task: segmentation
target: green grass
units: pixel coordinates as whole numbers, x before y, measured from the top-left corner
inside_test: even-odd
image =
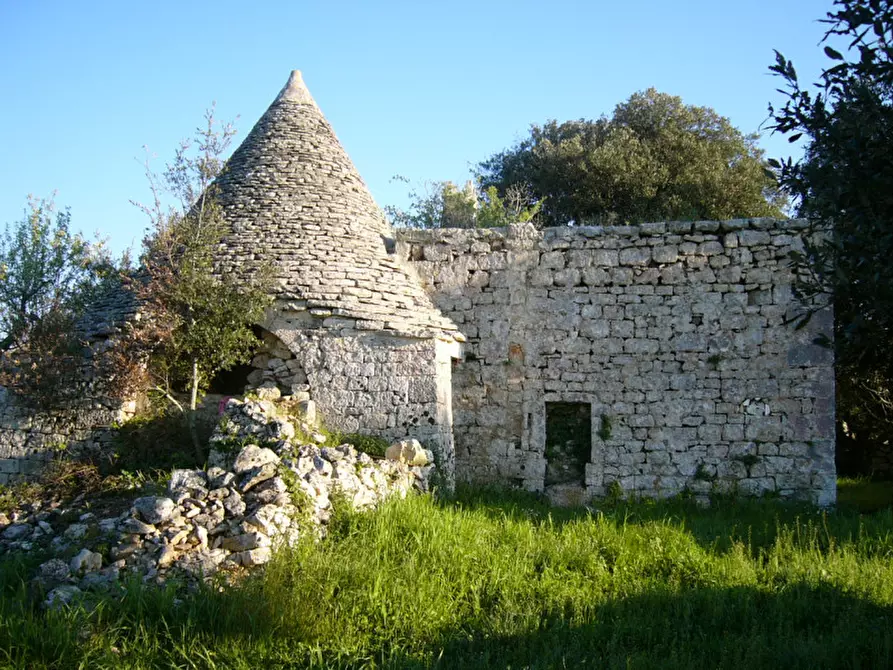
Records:
[[[865,512],[871,512],[890,507],[893,503],[893,482],[887,481],[873,481],[867,478],[839,478],[838,483],[838,505],[855,508]]]
[[[0,664],[13,667],[240,668],[318,667],[465,668],[876,668],[893,666],[893,514],[889,509],[866,517],[853,510],[828,513],[772,501],[721,501],[705,511],[686,501],[620,503],[600,512],[550,509],[534,497],[493,491],[462,491],[453,502],[420,497],[390,502],[373,514],[337,514],[328,540],[279,552],[265,574],[223,594],[210,588],[176,604],[173,591],[151,591],[132,584],[121,602],[102,602],[92,608],[44,615],[35,604],[36,596],[22,580],[30,567],[21,561],[6,563],[0,571]]]

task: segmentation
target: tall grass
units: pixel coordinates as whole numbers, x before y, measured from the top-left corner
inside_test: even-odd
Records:
[[[210,588],[177,604],[173,591],[150,591],[132,583],[121,603],[103,602],[94,608],[45,615],[32,604],[21,578],[28,570],[21,562],[4,565],[0,614],[0,660],[14,667],[233,667],[555,668],[574,667],[690,668],[695,667],[890,667],[893,663],[893,520],[889,511],[865,518],[855,513],[818,513],[812,509],[765,502],[723,502],[706,511],[681,501],[621,504],[601,512],[550,510],[532,498],[502,493],[465,491],[456,501],[441,504],[428,496],[390,502],[373,514],[339,513],[327,541],[280,551],[265,573],[224,594]]]

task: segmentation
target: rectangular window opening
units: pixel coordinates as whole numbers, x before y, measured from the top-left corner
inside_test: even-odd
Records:
[[[547,461],[545,482],[546,486],[558,484],[576,484],[583,485],[585,481],[585,466],[590,461],[592,445],[591,403],[560,402],[545,402],[546,425],[545,456]]]

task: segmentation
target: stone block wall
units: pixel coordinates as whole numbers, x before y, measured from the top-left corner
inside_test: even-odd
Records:
[[[314,400],[327,429],[376,435],[391,440],[415,438],[434,451],[442,477],[448,485],[452,482],[454,467],[450,373],[452,358],[459,355],[458,343],[435,338],[417,339],[375,331],[348,334],[321,328],[306,328],[306,321],[295,323],[279,315],[263,335],[263,346],[252,362],[256,368],[247,378],[248,387],[274,383],[285,394]],[[111,428],[132,416],[136,403],[90,397],[89,391],[73,407],[46,412],[20,406],[0,388],[0,485],[20,476],[34,475],[63,448],[71,452],[98,452],[114,437]]]
[[[77,407],[48,411],[37,411],[20,405],[4,389],[0,389],[0,484],[6,484],[16,479],[35,475],[50,461],[62,452],[89,453],[100,453],[113,437],[110,427],[129,418],[133,414],[134,404],[109,400],[83,401]]]
[[[107,351],[125,323],[137,317],[138,305],[134,295],[119,285],[101,295],[75,325],[87,349],[81,366],[70,379],[66,380],[59,407],[48,411],[41,411],[25,406],[8,390],[0,386],[0,484],[6,484],[15,479],[35,475],[50,461],[64,452],[98,455],[114,436],[111,427],[132,417],[136,409],[136,401],[116,398],[112,388],[104,384],[108,380],[97,379],[95,363]]]
[[[413,265],[438,306],[468,337],[465,359],[453,368],[454,431],[458,477],[469,481],[515,483],[533,491],[547,488],[549,403],[579,403],[590,412],[588,455],[575,489],[582,496],[603,495],[615,488],[641,495],[670,495],[688,489],[702,494],[717,491],[801,497],[826,505],[835,501],[833,352],[814,343],[817,334],[831,335],[831,313],[820,313],[800,331],[788,321],[801,311],[792,293],[789,251],[802,248],[803,221],[755,219],[718,222],[677,222],[608,227],[568,227],[536,231],[530,224],[490,230],[400,231],[396,255]]]
[[[459,355],[458,344],[433,338],[423,339],[406,338],[379,332],[345,335],[322,329],[310,330],[297,328],[281,317],[270,326],[270,331],[291,351],[302,368],[296,373],[293,393],[305,393],[316,403],[327,428],[347,432],[357,432],[379,436],[391,440],[414,438],[434,451],[439,471],[448,482],[452,481],[454,466],[453,421],[450,376],[452,358]]]

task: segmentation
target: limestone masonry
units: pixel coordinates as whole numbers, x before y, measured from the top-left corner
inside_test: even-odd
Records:
[[[94,454],[101,452],[114,437],[110,427],[133,417],[136,403],[109,397],[102,392],[103,380],[91,379],[90,359],[108,346],[124,322],[134,317],[137,306],[131,295],[124,292],[117,292],[106,296],[91,307],[85,315],[79,329],[82,333],[86,355],[81,376],[85,381],[76,388],[66,389],[64,404],[49,411],[37,412],[14,402],[13,396],[0,386],[0,484],[5,484],[14,479],[35,475],[54,457],[61,453]]]
[[[555,228],[539,231],[529,224],[486,230],[392,231],[297,71],[235,152],[217,186],[231,230],[217,251],[217,271],[248,277],[263,264],[273,267],[275,303],[261,329],[264,343],[244,381],[247,387],[274,386],[284,395],[317,408],[329,428],[396,439],[415,438],[433,451],[443,479],[518,485],[568,504],[607,494],[670,495],[688,490],[702,496],[715,491],[806,498],[823,505],[835,502],[833,355],[814,341],[818,335],[831,336],[831,313],[821,313],[799,331],[792,324],[802,310],[792,295],[788,253],[802,247],[803,222],[766,220],[650,223],[632,226]],[[10,458],[10,434],[0,430],[0,457]]]
[[[833,358],[830,350],[813,343],[818,333],[831,333],[831,314],[822,312],[800,331],[787,322],[801,312],[792,294],[788,252],[802,247],[803,222],[754,219],[720,222],[674,222],[612,227],[551,228],[539,233],[528,224],[503,230],[401,231],[396,253],[410,260],[440,307],[468,336],[464,360],[454,365],[452,382],[457,469],[463,479],[514,483],[536,491],[551,487],[559,497],[605,495],[615,483],[622,491],[666,495],[689,489],[702,494],[716,489],[754,495],[806,496],[824,505],[835,500]]]
[[[275,306],[265,326],[273,355],[255,359],[262,377],[276,382],[284,393],[312,395],[329,427],[350,432],[365,431],[395,439],[409,435],[430,445],[439,458],[445,478],[451,481],[453,453],[451,425],[450,359],[459,355],[458,342],[463,339],[456,326],[435,307],[410,268],[393,256],[393,233],[343,148],[303,83],[300,72],[293,72],[282,91],[232,156],[224,176],[218,181],[220,197],[232,231],[221,244],[217,262],[220,273],[249,273],[261,263],[271,264],[277,281]]]

